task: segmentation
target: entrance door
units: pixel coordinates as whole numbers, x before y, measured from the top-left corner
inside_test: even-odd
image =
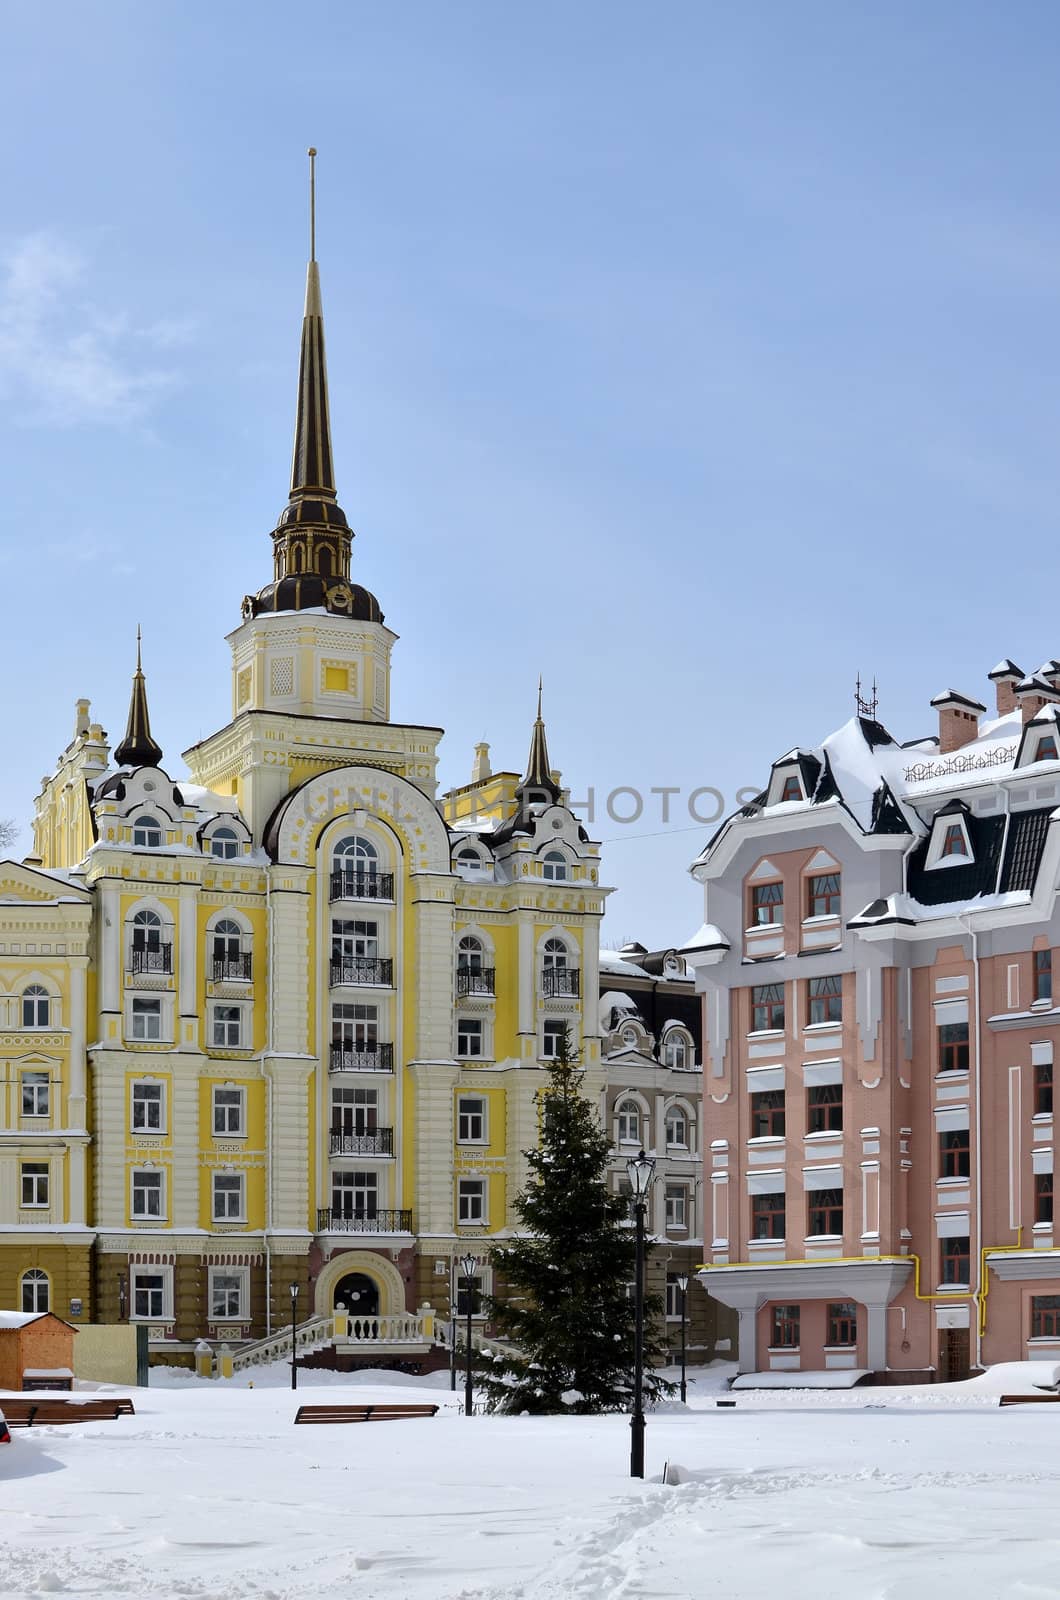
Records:
[[[965,1380],[969,1377],[970,1361],[970,1330],[965,1328],[939,1330],[939,1377],[942,1382],[956,1382]]]
[[[351,1317],[376,1317],[379,1313],[379,1290],[377,1284],[364,1273],[352,1273],[341,1279],[335,1290],[334,1303],[336,1308],[343,1304]]]

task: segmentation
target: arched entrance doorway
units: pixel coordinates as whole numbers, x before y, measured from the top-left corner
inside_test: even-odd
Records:
[[[334,1305],[337,1310],[342,1305],[352,1317],[373,1317],[378,1315],[380,1310],[380,1296],[378,1284],[365,1273],[354,1272],[342,1277],[336,1286],[334,1294]]]

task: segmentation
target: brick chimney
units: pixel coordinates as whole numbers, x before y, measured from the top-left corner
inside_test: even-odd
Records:
[[[1022,722],[1024,726],[1034,718],[1045,705],[1056,702],[1060,697],[1050,680],[1039,671],[1022,678],[1015,686],[1015,694],[1021,710]]]
[[[978,734],[978,717],[987,710],[983,704],[950,689],[934,697],[930,704],[939,711],[939,754],[952,753],[975,739]]]
[[[1024,675],[1021,669],[1010,658],[1004,658],[987,676],[995,684],[997,717],[1001,717],[1009,714],[1017,709],[1017,700],[1015,692],[1016,683],[1022,679]]]

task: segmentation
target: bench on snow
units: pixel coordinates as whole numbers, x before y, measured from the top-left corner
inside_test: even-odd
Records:
[[[299,1408],[294,1420],[296,1424],[309,1423],[352,1423],[434,1417],[440,1408],[437,1404],[400,1404],[379,1403],[375,1404],[332,1404],[304,1405]]]
[[[66,1424],[115,1419],[121,1415],[135,1415],[132,1399],[111,1397],[86,1399],[30,1398],[5,1397],[2,1401],[2,1410],[9,1427]]]
[[[1060,1403],[1060,1393],[1043,1392],[1034,1394],[1019,1394],[1001,1395],[999,1403],[1001,1407],[1012,1405],[1032,1403]]]

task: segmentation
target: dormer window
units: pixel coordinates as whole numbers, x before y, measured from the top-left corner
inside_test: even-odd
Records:
[[[974,860],[966,808],[956,803],[952,803],[935,816],[926,862],[927,869],[966,865]]]
[[[547,852],[542,859],[542,876],[548,881],[566,881],[568,876],[568,864],[563,854],[556,850]]]
[[[210,841],[210,849],[213,856],[222,859],[233,859],[238,855],[239,847],[238,837],[234,831],[228,828],[219,828],[214,831]]]
[[[799,801],[803,799],[802,787],[799,778],[796,774],[791,774],[784,779],[780,799],[781,803]]]
[[[482,867],[482,860],[478,853],[473,847],[465,846],[458,851],[455,858],[457,867],[466,869],[477,870]]]
[[[946,826],[940,852],[940,859],[954,856],[967,857],[967,852],[963,828],[958,822]]]
[[[143,816],[136,819],[133,824],[132,841],[134,846],[150,848],[160,848],[163,842],[162,831],[158,823],[153,817]]]

